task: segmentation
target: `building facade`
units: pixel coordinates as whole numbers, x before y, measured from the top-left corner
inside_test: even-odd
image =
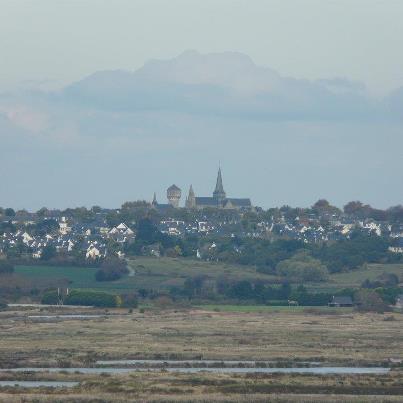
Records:
[[[249,211],[254,209],[253,208],[250,198],[228,198],[224,189],[221,168],[219,168],[217,175],[216,184],[212,196],[196,196],[192,185],[190,185],[189,191],[185,203],[185,207],[189,209],[217,208],[222,209],[228,209]],[[161,204],[157,202],[155,192],[152,203],[153,207],[159,210],[167,210],[170,208],[179,208],[179,205],[181,197],[181,189],[174,184],[167,189],[167,194],[168,204]]]
[[[167,191],[167,198],[169,203],[172,207],[177,208],[179,207],[179,203],[181,196],[181,189],[177,186],[174,184],[168,188]]]
[[[228,198],[224,189],[221,168],[219,168],[217,176],[216,185],[212,197],[196,196],[191,184],[188,195],[186,201],[185,206],[188,208],[194,208],[198,209],[209,208],[236,209],[234,210],[252,210],[253,208],[250,198]]]

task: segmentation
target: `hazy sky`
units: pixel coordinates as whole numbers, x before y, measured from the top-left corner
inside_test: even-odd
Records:
[[[308,206],[325,197],[338,206],[357,199],[380,208],[403,203],[403,0],[143,0],[0,0],[0,206],[32,209],[86,205],[117,207],[127,200],[149,199],[156,190],[159,201],[165,202],[165,189],[175,182],[185,194],[192,183],[197,196],[209,196],[213,190],[219,160],[222,166],[225,188],[229,197],[251,197],[254,204],[266,207],[285,205]]]
[[[365,82],[371,91],[382,94],[403,84],[403,0],[177,0],[0,0],[0,89],[9,89],[16,85],[29,86],[31,80],[55,85],[68,83],[99,70],[112,69],[134,70],[151,58],[170,58],[187,49],[195,49],[203,53],[233,50],[247,54],[259,65],[269,66],[283,74],[298,78],[344,77]]]

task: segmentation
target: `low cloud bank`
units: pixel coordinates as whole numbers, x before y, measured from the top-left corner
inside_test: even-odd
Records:
[[[222,162],[229,194],[251,197],[258,204],[265,206],[288,204],[306,206],[323,196],[340,205],[351,199],[359,199],[380,207],[401,203],[403,199],[403,188],[395,185],[403,182],[401,166],[403,143],[403,87],[382,99],[374,99],[368,93],[364,84],[343,78],[335,78],[312,81],[284,77],[269,68],[256,66],[250,58],[238,53],[200,54],[194,51],[188,51],[171,60],[152,60],[135,72],[119,71],[98,72],[61,90],[48,92],[32,91],[0,95],[0,158],[7,169],[0,172],[0,178],[7,191],[0,204],[21,207],[40,207],[47,202],[50,207],[84,204],[118,205],[123,201],[149,197],[155,189],[163,198],[163,188],[173,182],[180,182],[185,189],[192,181],[199,194],[210,194],[218,161]]]

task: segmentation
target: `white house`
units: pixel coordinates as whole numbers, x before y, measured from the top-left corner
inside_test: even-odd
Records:
[[[65,235],[69,233],[72,229],[68,224],[66,218],[67,217],[62,217],[59,223],[59,230],[60,234]]]
[[[126,224],[122,223],[121,223],[117,226],[112,228],[109,232],[110,235],[120,234],[127,235],[133,235],[134,233]]]
[[[95,245],[91,244],[88,248],[86,252],[86,258],[89,259],[95,259],[101,256],[101,252],[100,251]]]

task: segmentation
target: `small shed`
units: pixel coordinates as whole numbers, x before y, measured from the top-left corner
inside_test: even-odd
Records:
[[[329,302],[329,307],[351,307],[353,306],[353,302],[351,297],[349,296],[333,296],[332,301]]]

